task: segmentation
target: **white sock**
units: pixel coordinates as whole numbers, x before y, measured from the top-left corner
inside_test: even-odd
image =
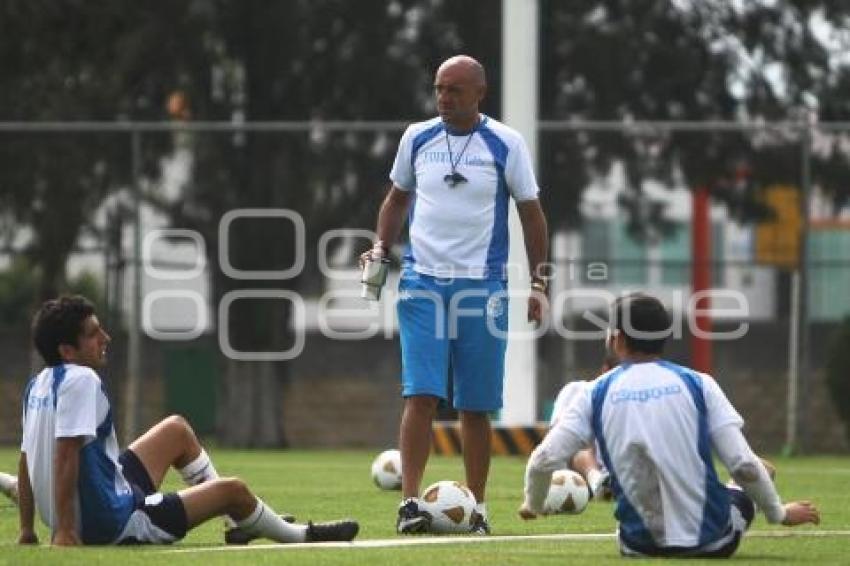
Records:
[[[592,496],[596,497],[602,479],[604,479],[604,475],[597,469],[593,468],[587,472],[587,482],[592,495]]]
[[[201,451],[197,458],[179,470],[181,476],[186,484],[191,486],[199,484],[210,480],[217,479],[219,476],[205,449],[201,449]]]
[[[191,462],[178,470],[186,485],[192,486],[219,478],[219,476],[207,452],[202,448],[200,454]],[[229,529],[235,527],[236,523],[230,517],[224,516],[225,527]]]
[[[302,524],[287,523],[280,518],[277,513],[258,498],[255,510],[246,518],[235,523],[248,533],[283,543],[306,542],[307,526]]]
[[[487,517],[486,503],[481,502],[483,503],[477,503],[474,509],[477,513],[481,515],[486,521]]]

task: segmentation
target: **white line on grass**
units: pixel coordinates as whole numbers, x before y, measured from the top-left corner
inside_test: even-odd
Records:
[[[328,548],[382,548],[403,546],[494,543],[503,542],[554,541],[593,541],[614,540],[616,535],[612,533],[575,533],[569,534],[518,535],[504,536],[462,536],[420,537],[364,540],[348,542],[269,544],[259,544],[243,546],[220,546],[170,549],[161,551],[168,554],[230,551],[285,550]],[[755,531],[747,533],[747,538],[784,538],[795,537],[799,538],[820,537],[850,537],[850,530],[824,530],[820,531],[808,530],[784,530],[782,531]]]

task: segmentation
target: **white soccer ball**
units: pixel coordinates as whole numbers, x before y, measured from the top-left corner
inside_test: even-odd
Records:
[[[383,452],[378,455],[373,462],[371,468],[371,475],[374,482],[378,487],[384,490],[401,490],[402,480],[401,456],[399,450],[395,449],[391,449]]]
[[[469,533],[471,528],[471,520],[476,504],[475,498],[469,488],[455,481],[439,481],[426,488],[420,498],[421,508],[432,516],[431,531],[435,533]]]
[[[590,497],[590,492],[586,482],[580,474],[570,469],[562,469],[553,473],[548,494],[544,503],[544,514],[578,514],[584,512]]]

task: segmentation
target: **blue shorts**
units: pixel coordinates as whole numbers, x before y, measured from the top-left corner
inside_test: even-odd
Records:
[[[123,475],[130,484],[135,496],[136,508],[117,542],[123,544],[170,543],[183,538],[188,530],[188,520],[185,507],[179,495],[175,493],[162,494],[157,492],[148,472],[139,458],[132,450],[127,449],[118,456]]]
[[[453,380],[453,404],[456,409],[471,411],[493,411],[501,408],[508,325],[508,299],[506,281],[495,280],[463,279],[443,279],[417,273],[406,268],[400,280],[397,308],[399,322],[402,357],[402,396],[407,397],[418,395],[428,395],[448,399],[448,373],[451,366]]]

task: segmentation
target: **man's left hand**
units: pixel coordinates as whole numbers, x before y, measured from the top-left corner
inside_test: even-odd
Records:
[[[535,289],[532,289],[529,296],[528,303],[528,321],[540,324],[548,314],[549,308],[549,303],[545,293]]]

